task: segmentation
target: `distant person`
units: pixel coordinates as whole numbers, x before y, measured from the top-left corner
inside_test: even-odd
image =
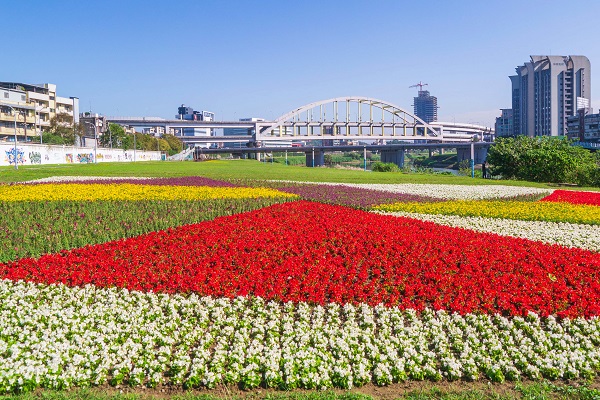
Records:
[[[487,177],[487,162],[484,162],[482,165],[482,175],[483,179],[486,179]]]

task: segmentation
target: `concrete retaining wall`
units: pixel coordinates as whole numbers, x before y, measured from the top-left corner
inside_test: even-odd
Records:
[[[30,144],[17,144],[16,149],[16,158],[19,165],[50,164],[94,163],[94,147],[84,147]],[[127,162],[140,161],[161,160],[161,153],[157,151],[146,151],[136,150],[135,155],[133,150],[98,148],[96,151],[97,162]],[[6,143],[0,144],[0,166],[7,166],[14,165],[15,161],[15,148],[14,144]]]

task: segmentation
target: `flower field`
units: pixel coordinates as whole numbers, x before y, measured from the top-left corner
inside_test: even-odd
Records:
[[[597,206],[600,205],[600,193],[596,192],[584,192],[572,191],[560,190],[556,190],[551,194],[542,199],[542,201],[549,202],[564,202],[572,204],[576,204],[593,205]]]
[[[68,184],[11,185],[0,187],[0,201],[56,201],[60,200],[77,201],[95,201],[102,200],[106,201],[167,200],[204,200],[225,198],[232,199],[275,197],[296,197],[293,195],[266,188],[223,187],[207,186],[190,186],[180,185],[176,186],[150,185],[131,183],[110,183],[106,184],[92,183],[70,183]]]
[[[552,190],[538,188],[495,185],[483,185],[477,186],[438,184],[433,185],[425,184],[373,184],[339,183],[323,182],[317,183],[303,182],[306,184],[333,186],[340,186],[353,187],[359,189],[381,191],[391,193],[398,193],[404,195],[412,195],[428,197],[447,200],[476,200],[505,198],[546,196],[552,193]],[[276,181],[282,183],[286,181]]]
[[[474,201],[470,200],[456,200],[432,203],[401,203],[385,204],[373,207],[378,210],[391,212],[400,211],[425,214],[455,215],[469,217],[501,218],[514,220],[537,221],[566,222],[577,224],[585,224],[596,225],[600,224],[600,207],[587,205],[573,204],[565,202],[497,201],[491,200]]]
[[[409,380],[447,380],[592,379],[600,370],[600,256],[597,243],[598,217],[593,203],[578,200],[591,196],[577,193],[555,195],[546,189],[474,186],[457,188],[450,185],[310,185],[278,182],[275,187],[243,187],[199,177],[148,179],[103,179],[91,177],[73,182],[51,179],[34,184],[0,186],[0,381],[0,393],[49,388],[102,385],[212,387],[223,384],[284,389],[348,388],[371,383],[382,385]],[[35,233],[21,234],[27,223]]]

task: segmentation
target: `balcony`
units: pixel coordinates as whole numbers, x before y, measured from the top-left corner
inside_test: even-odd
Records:
[[[0,129],[0,140],[6,139],[10,141],[14,141],[14,136],[15,132],[14,127],[6,127],[2,126]],[[17,127],[17,133],[18,141],[23,141],[25,136],[25,130],[21,127]],[[30,138],[38,136],[38,133],[33,129],[27,129],[27,137]]]
[[[14,122],[14,114],[8,113],[4,113],[0,112],[0,120],[3,121],[9,121]],[[34,116],[27,116],[25,122],[32,124],[36,123],[36,117]],[[17,114],[17,122],[19,123],[23,123],[24,121],[23,115],[19,114]]]

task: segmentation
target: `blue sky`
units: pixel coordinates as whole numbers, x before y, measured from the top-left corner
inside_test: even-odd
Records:
[[[192,1],[116,0],[96,1],[0,0],[2,19],[3,52],[0,64],[0,80],[57,84],[59,96],[79,96],[81,109],[108,115],[173,117],[182,103],[199,110],[212,110],[221,121],[247,117],[275,118],[306,103],[339,96],[359,95],[388,101],[409,110],[417,90],[408,87],[420,81],[428,83],[427,89],[438,98],[440,120],[492,124],[499,108],[510,108],[510,75],[533,54],[586,55],[592,63],[592,104],[597,111],[600,106],[600,78],[594,82],[595,67],[600,68],[600,1],[511,0],[487,1],[417,1]]]

